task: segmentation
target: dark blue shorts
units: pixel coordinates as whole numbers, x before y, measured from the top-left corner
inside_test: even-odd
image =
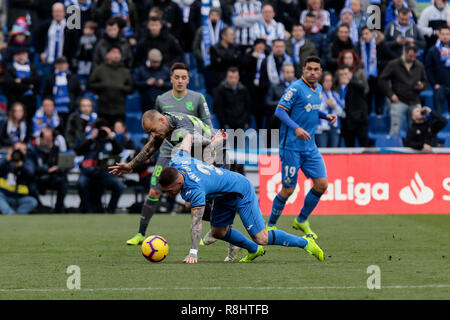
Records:
[[[327,176],[325,165],[321,154],[317,149],[310,151],[303,151],[284,150],[280,149],[281,166],[282,174],[282,185],[285,187],[295,187],[297,182],[298,172],[300,168],[307,178],[326,178]]]
[[[216,227],[220,227],[232,225],[237,211],[238,212],[243,223],[243,224],[250,236],[254,235],[261,231],[265,228],[265,222],[262,215],[256,195],[252,188],[245,196],[241,197],[241,195],[231,195],[214,199],[213,207],[211,213],[211,226]]]

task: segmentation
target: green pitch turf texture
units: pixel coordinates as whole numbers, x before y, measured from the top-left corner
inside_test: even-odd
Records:
[[[169,256],[162,263],[150,263],[142,257],[139,246],[126,246],[124,242],[136,232],[139,215],[54,215],[0,216],[0,299],[230,299],[450,299],[450,215],[378,215],[356,216],[311,216],[311,226],[319,235],[318,243],[324,250],[326,259],[323,264],[300,249],[268,246],[266,255],[249,264],[223,262],[228,246],[223,242],[200,248],[198,265],[188,265],[181,263],[190,246],[189,231],[190,215],[154,215],[149,228],[151,234],[158,234],[166,238],[170,246]],[[81,270],[81,290],[67,290],[66,283],[69,276],[66,272],[68,265],[78,265]],[[379,265],[381,273],[381,290],[367,290],[367,268],[371,265]],[[290,227],[293,216],[282,216],[278,226],[289,232],[301,234]],[[235,228],[244,229],[237,217]],[[209,228],[204,224],[203,233]]]

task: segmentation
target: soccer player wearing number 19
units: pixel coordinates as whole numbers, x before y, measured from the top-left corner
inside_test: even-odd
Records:
[[[320,119],[325,119],[334,124],[338,116],[319,111],[322,98],[322,88],[318,81],[322,73],[320,57],[311,56],[305,59],[303,69],[303,76],[286,90],[279,102],[275,114],[281,121],[280,136],[280,155],[282,167],[282,188],[275,198],[267,226],[268,231],[276,229],[276,223],[282,212],[286,202],[294,191],[297,181],[298,170],[301,169],[307,178],[313,178],[313,187],[305,197],[304,205],[299,214],[294,220],[292,226],[297,229],[317,239],[317,235],[312,231],[307,219],[318,203],[322,195],[326,190],[328,185],[325,165],[322,157],[314,141],[314,134]]]

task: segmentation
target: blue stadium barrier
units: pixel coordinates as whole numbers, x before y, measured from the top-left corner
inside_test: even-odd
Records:
[[[381,136],[380,134],[375,141],[375,147],[403,147],[403,143],[402,139],[400,135],[392,135],[394,136],[389,135],[385,135]]]
[[[139,92],[138,93],[137,91],[132,94],[127,95],[126,98],[126,103],[125,107],[126,113],[131,112],[142,112],[141,105],[141,98]]]
[[[369,132],[373,134],[385,134],[389,133],[390,127],[390,116],[386,115],[379,115],[371,114],[369,117]]]
[[[131,134],[135,134],[144,133],[144,131],[142,127],[141,118],[142,120],[142,115],[139,111],[139,113],[126,113],[126,119],[125,123],[127,128],[130,133]]]

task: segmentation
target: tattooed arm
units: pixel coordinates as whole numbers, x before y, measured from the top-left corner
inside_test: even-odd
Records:
[[[142,149],[139,154],[134,157],[130,162],[126,163],[116,163],[115,165],[108,167],[110,173],[119,176],[123,174],[129,173],[134,170],[141,165],[155,153],[160,147],[164,139],[156,138],[157,137],[150,139]]]
[[[191,219],[192,217],[191,226],[191,248],[189,253],[186,257],[183,262],[190,264],[197,263],[198,259],[198,250],[201,237],[202,233],[202,217],[206,206],[202,206],[198,207],[191,208]]]

